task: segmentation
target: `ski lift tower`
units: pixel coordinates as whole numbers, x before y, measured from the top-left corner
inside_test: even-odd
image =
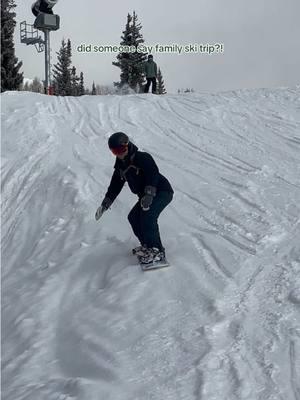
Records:
[[[52,13],[48,13],[46,8],[46,12],[40,11],[37,15],[35,21],[33,25],[28,24],[24,21],[20,23],[20,28],[21,42],[27,45],[34,45],[39,53],[45,51],[45,73],[44,88],[45,94],[50,94],[49,86],[51,79],[51,72],[50,49],[50,32],[58,30],[60,26],[60,17]],[[39,31],[44,32],[44,39],[39,35]],[[35,2],[39,5],[41,3]]]

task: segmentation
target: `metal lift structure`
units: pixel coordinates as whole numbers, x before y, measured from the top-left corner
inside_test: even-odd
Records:
[[[20,23],[20,37],[21,43],[28,45],[34,45],[38,53],[45,52],[45,71],[44,90],[45,94],[51,94],[50,81],[51,83],[51,65],[50,56],[51,52],[50,45],[50,32],[53,31],[58,30],[60,26],[60,16],[53,14],[40,13],[36,18],[34,24],[28,24],[24,21]],[[44,40],[41,36],[39,31],[44,32]]]

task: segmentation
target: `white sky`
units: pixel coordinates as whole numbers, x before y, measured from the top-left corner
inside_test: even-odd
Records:
[[[192,87],[197,90],[215,91],[242,88],[292,86],[300,83],[299,73],[300,69],[300,26],[299,22],[300,8],[300,0],[254,0],[250,1],[238,0],[188,0],[178,3],[170,0],[146,2],[139,0],[130,0],[123,2],[113,0],[106,2],[95,0],[83,1],[59,0],[53,11],[61,16],[61,30],[51,33],[52,63],[56,63],[56,54],[63,38],[71,39],[73,50],[73,63],[79,72],[84,71],[86,85],[90,87],[93,80],[99,84],[109,84],[119,80],[119,69],[111,64],[116,58],[116,54],[77,54],[76,47],[83,42],[98,45],[120,43],[120,37],[125,26],[127,13],[131,13],[135,10],[143,27],[142,32],[146,45],[158,43],[166,45],[176,43],[184,45],[191,43],[224,43],[224,53],[211,55],[203,54],[154,54],[154,59],[161,68],[168,92],[175,92],[179,88]],[[34,47],[20,44],[19,24],[15,32],[16,56],[23,61],[24,76],[30,78],[37,76],[44,79],[44,55],[37,53]],[[31,12],[32,1],[16,0],[17,23],[25,20],[29,23],[34,23],[34,17]]]

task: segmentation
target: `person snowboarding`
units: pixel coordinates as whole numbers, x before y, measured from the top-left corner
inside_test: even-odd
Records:
[[[148,62],[147,60],[144,64],[144,70],[146,77],[147,82],[145,86],[144,92],[147,93],[148,93],[151,84],[152,82],[152,93],[155,94],[156,94],[156,88],[157,68],[157,64],[153,61],[153,57],[152,55],[148,55]]]
[[[138,200],[128,215],[128,219],[134,233],[140,243],[132,252],[138,256],[141,264],[153,264],[165,261],[165,250],[162,244],[159,231],[158,218],[163,209],[172,201],[174,192],[167,178],[161,174],[153,158],[149,153],[140,151],[136,145],[131,142],[126,134],[122,132],[116,132],[109,137],[108,144],[109,148],[116,157],[113,174],[108,188],[100,207],[97,210],[95,217],[97,221],[105,211],[108,210],[121,191],[126,181],[131,191],[138,196]]]

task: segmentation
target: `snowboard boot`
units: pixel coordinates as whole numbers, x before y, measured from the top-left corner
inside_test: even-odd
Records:
[[[157,248],[149,248],[145,254],[145,255],[139,257],[140,263],[143,264],[154,264],[157,262],[164,262],[165,260],[165,253]]]
[[[133,249],[132,250],[132,254],[138,256],[136,257],[141,257],[146,255],[147,251],[148,250],[146,245],[141,245]]]

